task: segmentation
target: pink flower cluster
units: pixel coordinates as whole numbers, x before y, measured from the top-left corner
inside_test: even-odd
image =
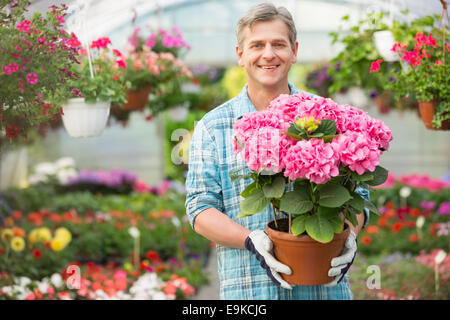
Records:
[[[293,180],[300,178],[305,178],[318,184],[323,184],[339,174],[339,165],[347,166],[351,170],[361,175],[367,171],[373,172],[378,164],[382,151],[387,150],[393,138],[391,130],[380,120],[371,117],[365,112],[357,108],[347,105],[340,105],[330,99],[320,97],[312,98],[304,93],[293,95],[281,95],[272,101],[266,111],[248,113],[235,122],[232,141],[234,152],[242,157],[249,169],[254,171],[271,170],[275,173],[284,171],[283,175]],[[312,138],[299,141],[286,135],[283,131],[287,130],[296,119],[311,117],[317,120],[331,119],[335,121],[337,134],[330,143],[320,138]]]

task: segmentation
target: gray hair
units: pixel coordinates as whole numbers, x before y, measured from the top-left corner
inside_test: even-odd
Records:
[[[243,32],[246,27],[252,28],[253,25],[258,22],[271,21],[277,19],[281,19],[287,25],[289,32],[289,39],[291,47],[294,48],[296,43],[297,33],[294,21],[292,16],[288,10],[284,7],[276,7],[270,3],[262,3],[257,5],[250,8],[242,18],[240,18],[237,24],[236,35],[239,47],[242,48],[243,36]]]

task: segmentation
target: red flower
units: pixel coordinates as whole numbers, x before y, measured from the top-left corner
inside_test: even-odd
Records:
[[[372,238],[368,236],[364,236],[363,238],[362,236],[362,242],[364,245],[368,245],[372,242]]]
[[[18,137],[20,129],[18,127],[12,126],[7,126],[6,129],[6,136],[9,138],[14,139]]]
[[[378,232],[379,230],[380,229],[376,226],[369,226],[366,228],[366,232],[370,234],[374,234]]]
[[[414,234],[411,234],[409,237],[409,241],[414,242],[418,242],[419,238],[418,239],[418,235]]]
[[[396,222],[392,228],[392,231],[395,233],[399,232],[403,227],[403,223],[399,222],[397,222],[397,224]]]
[[[370,69],[370,73],[379,71],[381,62],[384,60],[381,59],[379,59],[373,62],[372,63]]]

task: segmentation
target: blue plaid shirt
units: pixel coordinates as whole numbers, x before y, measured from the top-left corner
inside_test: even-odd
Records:
[[[268,222],[272,220],[272,213],[270,205],[262,212],[245,218],[235,219],[240,211],[240,194],[252,180],[250,179],[231,182],[228,174],[230,170],[245,167],[245,162],[239,157],[234,154],[231,142],[234,122],[244,114],[257,111],[248,96],[246,84],[239,95],[207,113],[196,125],[190,144],[189,157],[189,169],[186,181],[186,212],[193,229],[196,216],[206,209],[213,207],[225,214],[238,223],[250,230],[264,230]],[[316,286],[306,286],[294,285],[292,291],[280,287],[272,282],[253,254],[249,250],[232,248],[216,245],[221,299],[294,299],[352,299],[353,296],[349,286],[348,273],[337,286],[329,288],[320,285]],[[362,188],[358,192],[368,200],[368,190]],[[291,94],[302,92],[289,83]],[[365,210],[367,224],[369,211]]]

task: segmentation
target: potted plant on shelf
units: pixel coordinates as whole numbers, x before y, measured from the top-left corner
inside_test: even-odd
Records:
[[[79,47],[79,41],[74,34],[68,34],[62,29],[67,6],[52,6],[50,11],[44,16],[37,11],[30,19],[24,15],[29,2],[21,0],[15,1],[0,0],[0,7],[0,128],[0,144],[4,136],[12,141],[20,137],[27,139],[30,129],[42,123],[48,123],[58,117],[61,111],[61,104],[72,95],[68,81],[76,76],[68,70],[70,65],[75,62]],[[23,119],[17,124],[16,119]]]
[[[419,111],[423,121],[427,129],[438,130],[450,130],[450,75],[449,77],[450,65],[446,54],[450,51],[449,37],[446,39],[439,36],[435,38],[431,33],[424,33],[418,32],[413,40],[407,44],[397,43],[393,46],[392,50],[398,52],[402,60],[406,62],[406,70],[394,70],[390,72],[390,76],[395,80],[387,84],[396,91],[397,96],[406,97],[414,94],[419,102]]]
[[[73,64],[72,69],[73,73],[79,74],[78,78],[69,80],[69,84],[73,89],[73,94],[78,98],[70,98],[63,106],[62,120],[67,131],[72,137],[92,137],[100,135],[103,131],[106,125],[108,118],[111,104],[123,104],[126,100],[125,90],[129,84],[124,79],[124,70],[127,66],[121,57],[121,53],[117,50],[113,50],[113,55],[111,55],[108,46],[111,42],[109,38],[104,37],[92,42],[89,48],[82,50],[81,64]]]
[[[158,90],[159,85],[171,79],[175,74],[170,72],[172,68],[170,64],[179,62],[177,58],[182,48],[190,48],[184,41],[178,29],[174,27],[171,32],[161,29],[156,33],[152,33],[146,38],[140,35],[140,28],[135,28],[128,40],[127,49],[128,53],[124,59],[127,64],[127,70],[125,74],[125,79],[131,83],[131,87],[127,91],[127,102],[122,107],[127,110],[142,110],[148,102],[149,94],[154,93]]]
[[[345,47],[330,61],[331,65],[327,73],[334,77],[334,83],[329,87],[330,94],[335,95],[352,87],[361,87],[367,96],[371,98],[381,113],[386,113],[394,108],[402,110],[409,109],[414,109],[414,104],[403,96],[396,95],[389,83],[396,77],[391,74],[396,70],[401,70],[403,61],[399,59],[390,57],[386,60],[377,48],[379,41],[375,41],[375,35],[386,31],[393,35],[395,41],[408,41],[413,38],[417,32],[422,32],[427,28],[431,28],[436,21],[435,16],[428,16],[415,19],[407,22],[407,12],[403,12],[405,22],[395,20],[389,25],[384,22],[385,18],[390,14],[382,11],[381,13],[370,13],[365,17],[357,22],[347,33],[335,32],[330,33],[333,43],[340,43]],[[348,21],[350,16],[343,16],[342,21]],[[392,52],[392,56],[399,57],[398,52]]]
[[[241,212],[238,218],[244,218],[267,209],[268,204],[272,206],[273,220],[267,225],[266,232],[274,243],[274,253],[279,261],[292,268],[292,276],[282,275],[285,280],[293,284],[312,285],[327,283],[333,280],[327,274],[332,258],[340,254],[350,226],[343,227],[345,221],[357,226],[356,216],[366,209],[378,214],[376,206],[362,197],[360,187],[380,185],[387,179],[388,171],[378,164],[383,151],[387,150],[393,134],[383,122],[354,107],[336,104],[332,99],[310,97],[304,94],[292,95],[282,95],[271,102],[266,111],[248,113],[235,122],[233,145],[236,154],[245,161],[247,167],[230,170],[231,181],[244,178],[253,180],[242,192]],[[286,219],[277,218],[282,214]]]

